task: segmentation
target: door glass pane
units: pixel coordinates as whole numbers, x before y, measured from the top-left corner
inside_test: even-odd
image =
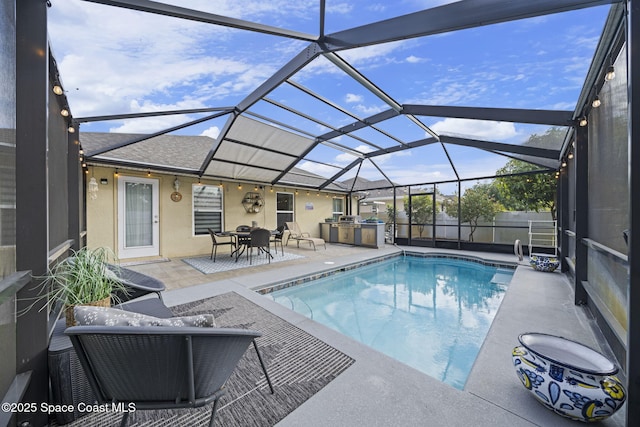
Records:
[[[125,245],[127,248],[141,246],[151,246],[153,242],[153,235],[152,231],[153,219],[153,202],[152,185],[140,183],[127,182],[125,189],[125,205],[126,209],[125,218]]]

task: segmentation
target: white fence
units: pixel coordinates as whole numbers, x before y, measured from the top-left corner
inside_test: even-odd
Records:
[[[552,221],[551,212],[499,212],[492,222],[481,221],[473,234],[473,242],[512,244],[517,239],[526,244],[529,240],[529,221]],[[458,240],[458,219],[449,216],[443,212],[436,214],[436,240]],[[412,225],[412,239],[433,239],[433,227],[430,223],[423,226],[422,235],[420,235],[420,225]],[[397,237],[402,238],[408,238],[409,232],[408,218],[399,215]],[[462,223],[460,239],[464,241],[470,241],[471,228],[468,223]]]

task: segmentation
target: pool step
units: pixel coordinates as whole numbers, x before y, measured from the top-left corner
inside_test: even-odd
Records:
[[[509,269],[497,269],[496,272],[491,280],[492,283],[507,285],[510,283],[513,276],[514,271]]]

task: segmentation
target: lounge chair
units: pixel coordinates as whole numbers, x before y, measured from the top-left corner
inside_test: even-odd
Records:
[[[303,232],[297,222],[285,222],[286,226],[289,231],[289,236],[288,236],[286,245],[288,246],[289,240],[293,239],[297,241],[297,246],[299,249],[300,241],[305,241],[312,245],[315,252],[317,245],[324,245],[326,251],[326,243],[323,238],[319,238],[311,237],[310,233],[306,232]]]
[[[126,292],[116,292],[114,300],[118,303],[126,302],[151,293],[156,293],[162,302],[162,296],[161,292],[165,290],[165,285],[162,281],[147,275],[121,266],[110,264],[106,264],[107,267],[126,288]]]

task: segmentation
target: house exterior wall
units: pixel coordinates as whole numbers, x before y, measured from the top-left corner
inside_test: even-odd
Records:
[[[91,166],[87,180],[94,176],[99,184],[97,198],[92,200],[87,193],[87,245],[91,247],[105,246],[111,248],[118,255],[118,179],[125,177],[145,177],[157,179],[159,183],[159,256],[168,258],[193,256],[210,253],[211,248],[211,238],[207,235],[193,235],[193,209],[192,186],[198,184],[197,178],[186,176],[178,176],[182,198],[179,202],[174,202],[170,196],[174,190],[173,185],[176,175],[159,174],[118,168],[117,178],[113,167]],[[223,226],[225,230],[233,230],[240,225],[251,225],[254,220],[260,228],[276,229],[276,192],[295,192],[295,188],[287,188],[266,186],[255,190],[253,186],[245,184],[239,190],[238,183],[222,181],[223,189]],[[319,224],[332,215],[334,193],[320,193],[319,197],[314,190],[308,196],[305,190],[300,190],[294,197],[294,218],[299,224],[302,230],[307,231],[314,237],[321,237]],[[262,194],[265,202],[263,207],[259,213],[247,213],[242,204],[242,200],[247,192],[258,192]],[[201,183],[207,185],[220,185],[221,181],[202,179]],[[100,184],[102,179],[106,179],[108,184]]]

